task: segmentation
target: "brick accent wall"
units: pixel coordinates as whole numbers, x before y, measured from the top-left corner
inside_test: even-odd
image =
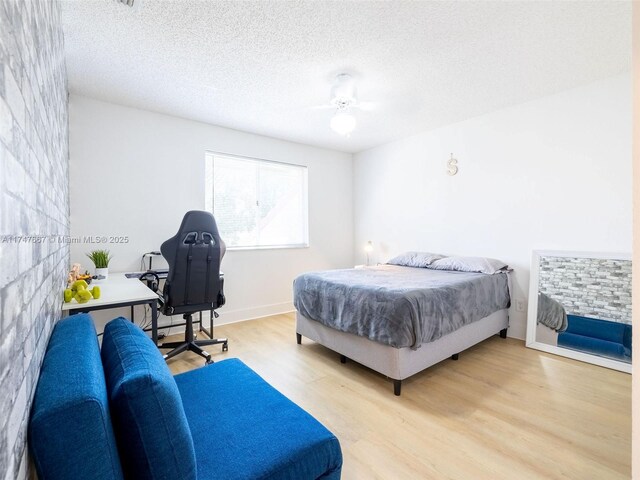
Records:
[[[0,0],[0,479],[28,478],[31,474],[26,447],[26,437],[28,416],[44,352],[53,326],[60,318],[61,296],[69,261],[69,247],[65,239],[69,234],[68,95],[59,4],[57,0]]]
[[[589,258],[542,257],[540,258],[539,281],[539,290],[562,303],[568,313],[582,316],[631,324],[631,290],[632,262],[627,260],[620,260]]]

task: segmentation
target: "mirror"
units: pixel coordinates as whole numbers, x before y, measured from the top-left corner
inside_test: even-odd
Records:
[[[631,340],[632,334],[631,311],[631,254],[621,254],[585,252],[534,251],[532,257],[526,346],[533,348],[610,368],[631,373]]]

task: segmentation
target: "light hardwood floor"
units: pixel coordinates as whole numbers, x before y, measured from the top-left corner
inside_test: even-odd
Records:
[[[229,351],[222,354],[220,346],[208,347],[216,361],[233,357],[240,358],[271,384],[318,419],[340,439],[344,456],[343,479],[616,479],[630,478],[631,450],[631,375],[528,349],[518,340],[494,337],[462,353],[458,361],[444,361],[403,382],[402,396],[394,397],[390,380],[354,362],[340,363],[339,355],[305,338],[302,345],[296,345],[294,314],[286,314],[217,327],[215,334],[229,337]],[[168,364],[174,373],[202,367],[201,357],[188,353],[171,360]]]

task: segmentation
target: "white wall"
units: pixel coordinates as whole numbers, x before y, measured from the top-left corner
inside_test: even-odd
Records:
[[[514,282],[516,300],[528,298],[529,270],[532,249],[608,251],[631,251],[631,81],[629,75],[624,75],[485,115],[378,147],[355,155],[354,174],[355,261],[362,264],[366,240],[374,241],[376,261],[384,261],[402,251],[417,250],[466,255],[497,257],[509,263],[515,269]],[[524,339],[526,315],[512,307],[510,335]],[[451,153],[459,160],[459,174],[448,177],[446,163]]]
[[[353,264],[352,159],[350,154],[316,148],[103,102],[71,94],[70,103],[70,145],[71,237],[90,235],[129,236],[129,243],[107,245],[114,256],[110,271],[137,271],[142,253],[159,249],[161,243],[176,233],[185,211],[204,208],[204,158],[207,150],[299,164],[308,166],[310,247],[303,249],[283,249],[244,251],[228,251],[223,261],[227,304],[220,310],[222,323],[292,310],[292,280],[300,273],[311,270],[348,267]],[[96,245],[74,244],[71,249],[71,261],[91,265],[84,254]],[[115,312],[96,312],[95,316],[104,320],[112,317]]]

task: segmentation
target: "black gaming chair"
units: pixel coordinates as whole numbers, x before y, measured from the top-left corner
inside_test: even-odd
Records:
[[[223,350],[227,349],[228,339],[196,340],[193,331],[192,314],[208,310],[212,311],[225,304],[223,289],[224,279],[220,272],[221,261],[226,249],[219,235],[215,219],[211,213],[203,211],[190,211],[185,214],[177,234],[161,244],[161,253],[168,263],[169,267],[168,275],[164,286],[162,312],[166,315],[182,314],[186,322],[184,342],[171,342],[162,344],[159,348],[172,348],[163,358],[168,359],[185,351],[192,351],[204,357],[207,363],[211,363],[211,355],[200,347],[223,343]]]

